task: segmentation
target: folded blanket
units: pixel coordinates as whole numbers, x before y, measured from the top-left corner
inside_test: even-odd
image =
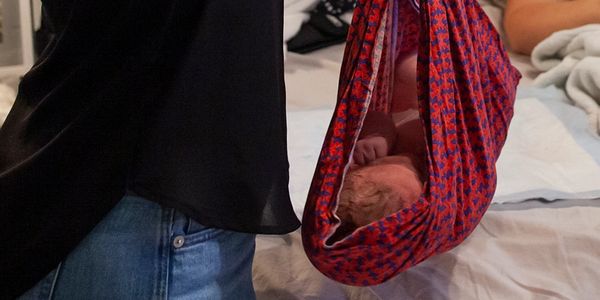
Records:
[[[556,32],[536,46],[532,53],[532,63],[538,69],[544,72],[535,79],[534,84],[544,86],[554,85],[564,89],[572,101],[587,112],[591,131],[600,136],[600,24],[591,24],[577,28]]]

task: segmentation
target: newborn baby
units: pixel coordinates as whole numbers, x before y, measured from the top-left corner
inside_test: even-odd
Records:
[[[333,240],[340,239],[357,228],[383,218],[404,208],[409,207],[419,199],[426,178],[424,161],[425,153],[425,145],[423,131],[417,108],[417,86],[416,81],[417,55],[413,53],[400,58],[395,70],[391,110],[391,114],[373,111],[369,111],[365,119],[357,142],[355,146],[349,171],[346,175],[339,196],[337,215],[341,220],[341,225],[332,237]]]
[[[339,197],[339,202],[336,214],[343,221],[335,237],[339,238],[358,228],[383,218],[415,203],[420,197],[425,179],[425,167],[422,159],[425,154],[425,144],[422,125],[416,107],[404,106],[402,111],[389,114],[373,111],[368,112],[353,153],[350,168],[345,177]]]
[[[357,228],[368,224],[410,206],[418,200],[422,191],[424,179],[424,167],[421,158],[424,154],[424,142],[423,133],[416,109],[390,115],[379,112],[369,112],[366,117],[354,151],[351,166],[345,177],[339,197],[339,202],[336,214],[343,221],[339,230],[346,234]]]

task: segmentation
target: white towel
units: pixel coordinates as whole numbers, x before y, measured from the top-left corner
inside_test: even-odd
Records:
[[[596,135],[600,135],[600,56],[596,57],[585,57],[573,70],[566,83],[566,91],[568,96],[580,107],[588,113],[588,117],[590,128]],[[600,40],[600,36],[598,36],[598,40]]]
[[[545,86],[554,85],[564,89],[574,104],[585,110],[588,115],[590,129],[595,135],[600,135],[600,24],[591,24],[573,29],[556,32],[536,46],[532,53],[532,63],[538,69],[544,72],[535,79],[534,84],[538,86]]]

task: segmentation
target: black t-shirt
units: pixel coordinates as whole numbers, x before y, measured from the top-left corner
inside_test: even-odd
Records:
[[[282,1],[246,0],[201,0],[187,1],[147,0],[107,1],[85,0],[54,0],[43,3],[56,35],[31,71],[23,78],[15,105],[0,132],[0,238],[3,250],[0,259],[0,280],[4,296],[17,296],[35,283],[58,264],[122,197],[128,188],[149,199],[178,209],[205,225],[246,232],[263,233],[284,233],[296,229],[299,224],[289,201],[282,49]]]
[[[136,193],[177,208],[206,225],[248,232],[273,233],[289,232],[299,226],[290,204],[288,188],[288,168],[286,140],[285,99],[282,50],[283,41],[281,1],[251,1],[208,1],[198,14],[189,14],[192,34],[180,36],[177,40],[187,39],[184,50],[173,47],[169,52],[181,52],[169,66],[170,79],[155,107],[151,107],[153,114],[144,121],[144,133],[131,183],[131,187]]]

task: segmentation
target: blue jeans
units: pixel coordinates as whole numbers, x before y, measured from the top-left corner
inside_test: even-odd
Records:
[[[205,227],[175,210],[135,196],[125,196],[115,207],[59,266],[33,288],[23,295],[20,299],[256,299],[252,282],[252,263],[255,246],[255,235]]]

